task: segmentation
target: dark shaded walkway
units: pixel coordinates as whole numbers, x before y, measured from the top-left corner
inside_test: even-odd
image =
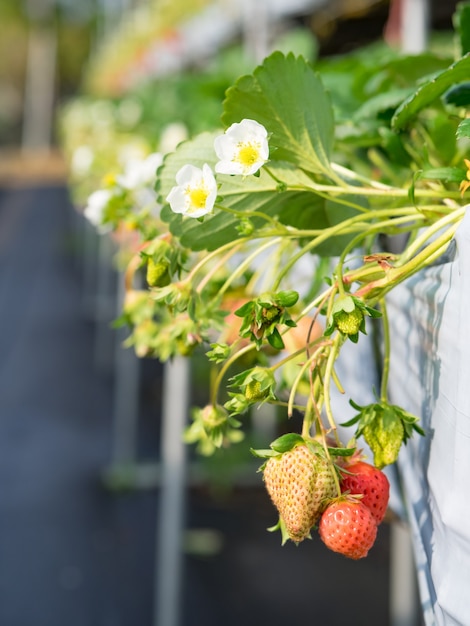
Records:
[[[99,475],[108,459],[111,410],[110,381],[97,378],[92,361],[92,327],[83,318],[80,307],[80,291],[67,248],[69,241],[67,196],[61,188],[27,189],[2,194],[0,212],[0,626],[112,626],[145,624],[150,608],[152,549],[142,553],[142,532],[146,529],[152,542],[154,498],[151,494],[116,498],[100,488]]]
[[[81,312],[80,283],[70,251],[70,209],[64,188],[44,187],[1,192],[0,202],[0,626],[152,626],[155,517],[157,494],[149,491],[115,495],[102,488],[99,475],[110,459],[112,380],[93,368],[93,327]],[[188,501],[188,528],[213,528],[222,538],[220,550],[212,555],[188,555],[185,560],[185,591],[181,600],[184,626],[285,626],[296,626],[310,621],[321,626],[387,625],[388,527],[381,527],[380,540],[366,561],[355,563],[328,552],[316,538],[297,549],[292,544],[281,549],[279,539],[264,530],[275,521],[274,511],[263,489],[236,490],[227,500],[212,499],[206,489],[190,490]],[[143,390],[143,404],[151,398],[153,393]]]

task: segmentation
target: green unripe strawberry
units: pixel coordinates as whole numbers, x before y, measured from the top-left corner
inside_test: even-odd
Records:
[[[356,335],[360,331],[364,318],[363,312],[358,308],[354,308],[350,313],[343,310],[338,312],[335,316],[335,323],[340,332],[347,336]]]
[[[169,265],[168,261],[164,260],[156,262],[150,257],[147,264],[147,271],[146,276],[147,282],[150,287],[163,287],[168,285],[171,281],[171,277],[169,271]]]
[[[265,322],[269,323],[278,318],[282,312],[282,309],[276,306],[274,306],[267,308],[263,308],[262,313],[262,317]]]
[[[225,408],[219,405],[214,406],[211,404],[203,408],[201,412],[202,421],[206,429],[210,430],[221,426],[227,422],[228,413]]]
[[[273,373],[270,368],[257,366],[232,378],[234,385],[240,389],[246,399],[250,403],[254,403],[265,400],[269,398],[274,398],[274,390],[276,383]]]
[[[264,479],[267,490],[285,526],[288,537],[293,541],[297,543],[308,537],[311,529],[315,524],[328,503],[336,495],[336,486],[333,467],[325,457],[308,445],[300,444],[278,456],[269,458],[264,468]]]
[[[262,390],[260,381],[252,380],[246,386],[244,390],[245,396],[250,402],[255,402],[264,399],[268,395],[269,391],[268,389]]]
[[[372,424],[364,426],[363,433],[364,438],[370,447],[373,453],[375,466],[380,469],[387,465],[394,463],[398,457],[399,450],[404,439],[404,427],[402,422],[398,417],[392,420],[389,420],[385,427],[383,419],[377,419]]]

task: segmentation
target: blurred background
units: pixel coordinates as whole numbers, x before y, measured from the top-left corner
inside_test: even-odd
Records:
[[[303,624],[308,618],[323,626],[342,624],[419,625],[420,620],[406,531],[397,522],[382,525],[376,546],[362,563],[349,562],[327,551],[319,541],[281,548],[278,538],[264,530],[275,522],[274,511],[246,450],[203,461],[179,445],[178,437],[161,429],[170,413],[186,414],[186,402],[204,402],[204,370],[176,362],[170,376],[159,362],[139,359],[122,347],[123,333],[111,327],[120,307],[121,271],[112,239],[97,236],[81,215],[88,195],[130,154],[147,155],[166,142],[170,148],[188,135],[218,127],[224,91],[239,76],[248,72],[272,50],[293,51],[319,63],[358,51],[389,46],[416,54],[430,45],[452,50],[450,31],[456,2],[409,0],[339,0],[0,0],[0,626],[214,626]],[[255,436],[268,437],[278,426],[269,419],[253,421]]]

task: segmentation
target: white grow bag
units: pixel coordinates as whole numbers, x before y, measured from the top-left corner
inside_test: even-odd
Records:
[[[427,437],[416,435],[401,450],[398,465],[408,519],[411,528],[422,606],[426,625],[449,626],[470,624],[470,615],[468,605],[470,589],[470,265],[470,216],[467,212],[446,254],[438,263],[417,274],[392,292],[388,298],[392,345],[390,380],[390,401],[419,416]]]

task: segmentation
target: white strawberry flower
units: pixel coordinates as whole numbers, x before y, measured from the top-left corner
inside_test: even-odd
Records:
[[[211,169],[207,164],[204,164],[202,169],[196,167],[192,165],[188,164],[182,167],[176,175],[177,186],[172,188],[166,199],[168,201],[173,212],[182,214],[190,217],[197,218],[204,216],[212,211],[217,195],[217,184]]]
[[[134,190],[145,186],[149,186],[154,184],[156,177],[156,169],[162,164],[163,158],[162,154],[158,153],[153,153],[142,159],[130,159],[126,164],[124,174],[117,178],[117,182],[125,189],[130,190]]]
[[[85,217],[96,227],[101,231],[103,231],[103,223],[104,213],[109,202],[113,196],[113,193],[107,189],[99,189],[90,195],[87,200],[87,204],[84,210]]]
[[[216,137],[213,145],[219,161],[214,168],[217,173],[231,175],[236,174],[245,176],[256,173],[269,158],[268,134],[266,128],[254,120],[244,118],[241,122],[232,124],[223,135]]]

